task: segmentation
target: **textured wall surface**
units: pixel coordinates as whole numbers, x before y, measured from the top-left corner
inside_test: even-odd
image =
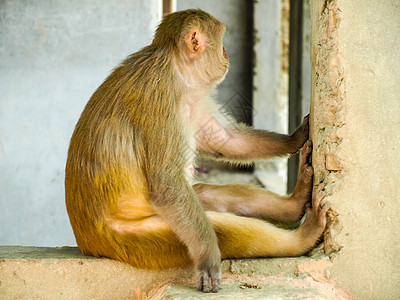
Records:
[[[0,229],[0,244],[47,245],[74,245],[75,242],[64,205],[64,170],[68,143],[74,127],[83,108],[91,95],[116,65],[129,54],[136,51],[150,43],[155,29],[161,17],[161,1],[156,0],[146,1],[135,0],[131,1],[39,1],[5,0],[0,2]]]
[[[397,1],[360,0],[350,1],[342,0],[324,1],[311,1],[313,75],[312,82],[312,137],[314,144],[313,163],[315,170],[315,184],[322,182],[326,184],[327,200],[332,206],[332,223],[325,237],[325,251],[332,257],[331,279],[358,299],[400,299],[400,243],[399,238],[400,216],[400,97],[400,58],[400,5]]]

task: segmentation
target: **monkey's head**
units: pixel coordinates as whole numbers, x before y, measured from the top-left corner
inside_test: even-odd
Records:
[[[180,11],[165,16],[157,30],[152,44],[158,48],[167,49],[172,52],[178,72],[186,84],[190,86],[200,83],[202,85],[214,86],[220,83],[224,79],[229,67],[229,59],[223,44],[223,38],[226,31],[225,25],[209,14],[199,9],[192,9],[190,10]]]

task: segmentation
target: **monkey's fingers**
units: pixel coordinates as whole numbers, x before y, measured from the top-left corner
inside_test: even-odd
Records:
[[[215,275],[214,276],[209,274],[208,272],[205,272],[201,275],[200,280],[200,285],[199,290],[203,292],[208,293],[211,291],[211,292],[216,293],[219,291],[220,279],[220,275],[219,273]]]
[[[211,277],[211,282],[212,292],[217,293],[219,290],[220,280],[219,276],[215,276],[217,277]]]
[[[209,278],[207,273],[203,274],[202,274],[200,278],[200,283],[199,290],[203,292],[208,293],[209,291]]]

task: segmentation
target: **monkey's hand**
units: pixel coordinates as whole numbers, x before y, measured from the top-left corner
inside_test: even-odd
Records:
[[[294,151],[291,153],[295,153],[300,149],[301,149],[304,144],[309,138],[309,115],[305,116],[302,123],[291,136],[294,146]]]
[[[216,247],[216,250],[201,258],[201,261],[197,267],[199,271],[200,275],[200,283],[199,290],[206,293],[210,292],[218,293],[221,276],[221,258],[220,251],[218,247]]]

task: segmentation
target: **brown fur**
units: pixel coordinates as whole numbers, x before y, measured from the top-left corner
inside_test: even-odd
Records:
[[[296,231],[283,230],[256,218],[272,217],[280,219],[299,219],[310,196],[312,171],[305,161],[311,151],[309,146],[302,159],[304,175],[300,174],[297,192],[291,196],[281,197],[265,191],[245,186],[214,187],[205,185],[192,187],[192,169],[196,148],[204,154],[228,161],[247,162],[296,152],[308,138],[308,120],[291,136],[264,131],[237,124],[230,117],[219,114],[220,108],[210,99],[217,84],[223,80],[228,69],[228,60],[222,45],[225,26],[210,15],[200,10],[187,10],[166,16],[157,30],[152,44],[133,54],[121,63],[95,92],[86,106],[77,124],[71,140],[68,155],[65,184],[67,209],[78,246],[84,254],[114,258],[137,267],[155,269],[194,265],[200,273],[203,290],[218,290],[221,258],[300,255],[310,249],[318,239],[325,225],[324,211],[317,202],[313,203],[316,207],[308,211],[307,221]],[[210,137],[208,129],[217,134]]]

